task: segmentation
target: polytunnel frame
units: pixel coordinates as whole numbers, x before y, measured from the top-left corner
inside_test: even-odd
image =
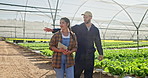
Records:
[[[53,28],[55,28],[55,24],[57,13],[59,2],[59,0],[57,0],[56,9],[55,10],[55,14],[53,18],[53,14],[51,8],[50,1],[48,0],[48,2],[50,9],[53,22]],[[25,27],[26,21],[25,23],[26,19],[26,12],[24,14],[24,18],[23,31],[23,38],[25,38],[25,30],[26,32]],[[26,6],[27,6],[28,2],[28,0],[26,0]],[[26,8],[25,6],[25,11],[26,11],[27,7]]]
[[[129,8],[127,7],[125,8],[120,4],[113,0],[112,0],[113,2],[122,8],[122,10],[118,12],[118,13],[114,15],[111,21],[113,20],[115,16],[119,14],[120,12],[124,11],[128,16],[132,22],[135,27],[136,27],[137,35],[137,41],[136,39],[137,43],[137,50],[139,53],[139,29],[142,23],[144,18],[145,18],[145,16],[147,13],[148,9],[146,10],[138,26],[136,25],[134,21],[130,15],[126,10],[126,8]],[[79,6],[73,17],[72,22],[76,14],[79,10],[88,0],[86,1],[80,5],[80,8]],[[109,26],[111,22],[108,24],[108,25],[106,30],[103,36],[104,40],[105,39],[105,35]]]
[[[121,10],[113,16],[109,23],[108,24],[106,29],[104,33],[104,35],[102,31],[103,36],[103,39],[105,39],[105,36],[109,26],[113,20],[120,12],[125,11],[128,16],[129,16],[131,20],[135,27],[136,25],[129,13],[124,9],[126,9],[132,6],[129,6],[125,8],[121,7],[123,6],[113,0],[112,1],[116,4],[118,5],[123,9]],[[78,8],[74,15],[72,19],[72,23],[74,19],[76,14],[83,5],[88,1],[90,0],[87,0],[81,4],[79,8],[78,6]],[[127,30],[131,31],[125,26],[126,25],[122,23],[127,29]],[[131,34],[131,37],[135,36],[133,35],[135,34]],[[98,24],[94,19],[93,20]],[[140,5],[142,4],[138,4],[136,5]],[[117,21],[120,23],[122,22]],[[100,23],[99,27],[101,25]],[[135,6],[135,5],[134,4],[134,6]],[[136,27],[136,29],[137,29],[137,28]]]
[[[137,26],[133,20],[130,15],[126,10],[126,8],[127,8],[129,7],[123,8],[125,7],[121,7],[123,6],[116,2],[117,1],[112,0],[115,4],[119,5],[122,9],[122,10],[117,13],[112,19],[108,25],[109,27],[109,25],[116,15],[120,13],[120,12],[124,10],[129,17],[132,22],[133,23],[137,30],[137,45],[139,50],[139,29],[142,23],[144,18],[147,13],[148,9],[146,11],[140,22],[138,26]],[[24,20],[23,33],[23,37],[25,37],[25,23],[26,15],[26,11],[24,15]],[[58,7],[59,0],[57,2],[56,10],[55,17],[53,21],[53,28],[55,24],[56,15]],[[72,20],[72,22],[76,14],[83,5],[88,1],[90,0],[88,0],[83,3],[82,4],[75,13],[73,18]],[[105,39],[105,35],[107,31],[108,27],[107,28],[103,36],[104,40]],[[27,8],[27,6],[28,0],[26,2],[25,12]],[[53,17],[52,11],[51,13],[52,19]],[[51,6],[50,5],[50,10],[51,10]],[[49,0],[48,0],[48,4],[49,2]]]
[[[26,30],[25,28],[26,28],[26,16],[27,16],[27,12],[34,12],[34,13],[38,13],[39,12],[39,13],[42,13],[47,16],[50,17],[50,16],[44,13],[51,13],[51,16],[54,16],[52,15],[52,10],[57,10],[55,11],[55,19],[56,19],[56,15],[58,10],[61,10],[57,8],[55,9],[51,8],[51,6],[49,6],[50,8],[45,8],[45,7],[36,7],[36,6],[29,6],[27,5],[28,4],[28,0],[26,0],[26,2],[25,5],[18,5],[18,4],[0,3],[0,5],[15,6],[15,7],[25,7],[25,10],[11,10],[11,9],[0,9],[0,10],[2,10],[2,11],[14,11],[17,12],[17,14],[20,12],[21,13],[21,12],[24,12],[24,18],[21,19],[23,20],[23,27],[22,28],[23,28],[23,38],[25,38]],[[33,8],[39,11],[27,11],[27,8]],[[44,11],[41,11],[39,9],[50,9],[51,10],[51,12],[47,12],[45,11],[45,12]],[[18,27],[14,27],[15,28],[15,38],[16,38],[16,28],[18,28]],[[58,7],[58,4],[59,2],[57,2],[57,7]],[[8,27],[8,26],[5,26],[5,27]],[[55,23],[55,22],[52,22]],[[55,24],[52,24],[55,25]],[[58,0],[59,1],[59,0]],[[48,3],[49,3],[49,2]],[[50,5],[50,4],[49,4]],[[53,17],[52,17],[53,18]],[[54,20],[55,21],[55,20]]]
[[[112,1],[121,7],[126,13],[129,17],[132,22],[136,28],[137,32],[137,41],[136,39],[137,43],[137,50],[139,53],[139,29],[142,23],[144,18],[145,18],[145,16],[147,13],[148,9],[146,10],[138,26],[137,26],[130,15],[123,6],[116,2],[117,1],[112,0]]]
[[[105,36],[110,24],[111,24],[111,23],[118,14],[123,11],[123,9],[121,10],[115,14],[109,22],[105,31],[103,35],[103,39],[105,39]],[[135,31],[132,35],[131,33],[131,37],[133,37],[135,35]],[[122,24],[130,31],[123,22]],[[126,9],[130,7],[131,7],[133,6],[130,6],[123,8]],[[138,3],[138,5],[139,5],[139,4]],[[135,6],[135,5],[134,4],[134,6]],[[119,21],[118,20],[118,22],[119,22]],[[120,21],[120,23],[121,23],[121,22]]]

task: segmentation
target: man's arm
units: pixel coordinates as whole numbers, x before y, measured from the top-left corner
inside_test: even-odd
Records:
[[[62,30],[59,28],[55,28],[57,29],[53,29],[52,33],[57,33],[55,32]]]
[[[56,32],[61,30],[62,29],[58,28],[53,29],[45,27],[43,30],[47,32],[49,32],[56,33]],[[72,30],[75,34],[76,30],[78,30],[77,26],[78,27],[80,25],[76,25],[72,27],[71,28],[71,32]]]
[[[44,31],[49,32],[56,33],[58,31],[62,29],[58,28],[53,29],[45,27],[44,30]]]
[[[100,35],[98,28],[97,30],[97,34],[95,40],[95,44],[100,55],[103,55],[103,49],[102,48]]]
[[[74,25],[76,26],[72,26],[71,29],[72,32],[77,33],[77,30],[79,30],[78,26],[79,28],[79,25]]]

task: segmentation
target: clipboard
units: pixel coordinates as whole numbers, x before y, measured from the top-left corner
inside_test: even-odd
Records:
[[[60,42],[58,42],[58,47],[56,48],[61,48],[66,49],[69,48]]]

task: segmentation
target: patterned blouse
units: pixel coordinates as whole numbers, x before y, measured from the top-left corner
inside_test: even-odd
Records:
[[[50,48],[54,46],[55,47],[59,46],[58,45],[58,42],[61,42],[62,44],[62,33],[59,31],[53,35],[50,41],[49,45],[49,49],[52,49]],[[63,53],[61,52],[54,52],[52,58],[52,67],[55,68],[61,68],[61,57]],[[68,46],[68,50],[72,50],[73,48],[77,48],[77,42],[76,35],[72,32],[70,32],[70,45]],[[73,56],[73,54],[69,54],[71,55],[67,55],[67,66],[66,64],[67,68],[73,66],[75,64]]]

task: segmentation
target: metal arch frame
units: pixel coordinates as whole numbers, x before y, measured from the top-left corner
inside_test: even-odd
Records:
[[[88,3],[86,2],[90,0],[87,0],[81,4],[78,8],[76,12],[75,12],[71,22],[72,23],[74,19],[76,14],[82,6],[86,3]]]
[[[121,10],[114,15],[108,24],[106,29],[103,35],[103,39],[105,39],[105,36],[107,31],[109,27],[109,26],[113,20],[119,13],[123,11],[123,9]],[[126,8],[128,8],[127,6]]]
[[[55,10],[57,9],[49,8],[42,7],[34,6],[27,6],[15,4],[9,3],[1,3],[0,1],[0,5],[5,5],[9,6],[22,7],[32,8],[45,9]],[[60,10],[59,8],[58,10]]]
[[[125,9],[129,8],[130,7],[132,6],[127,6],[129,7],[125,7],[123,10],[123,8],[122,6],[122,10],[121,10],[113,16],[109,23],[108,22],[107,28],[103,35],[104,40],[105,38],[105,37],[107,30],[109,26],[113,20],[118,14],[124,10],[126,11],[126,12],[134,24],[136,25],[131,17]],[[138,5],[145,5],[143,4],[135,4]],[[145,17],[144,21],[146,19]],[[118,5],[120,5],[119,3]],[[134,6],[135,6],[135,5],[134,4]],[[147,18],[148,18],[148,17],[147,16]]]
[[[110,21],[107,26],[107,28],[103,35],[104,37],[103,38],[105,39],[105,35],[109,26],[115,17],[121,12],[125,9],[129,8],[130,7],[132,6],[127,6],[129,7],[126,7],[115,14]],[[130,15],[128,16],[131,17]],[[134,4],[134,6],[135,6],[135,5]],[[131,18],[131,19],[132,19],[133,18]]]
[[[93,21],[97,23],[100,28],[102,27],[100,26],[105,22],[101,22],[101,24],[100,23],[99,25],[95,19],[92,19]],[[101,33],[103,34],[103,30]]]
[[[26,19],[26,14],[27,16],[26,12],[24,14],[24,15],[23,28],[23,38],[25,38],[25,33],[26,29],[25,31]],[[28,2],[28,0],[26,0],[26,6],[27,6]],[[25,11],[27,10],[27,7],[26,8],[25,6]]]
[[[117,14],[115,14],[109,23],[106,30],[105,31],[104,35],[103,33],[103,37],[105,40],[105,35],[109,26],[112,21],[118,14],[124,10],[131,20],[135,27],[136,25],[134,21],[130,15],[125,9],[131,7],[129,6],[125,8],[124,8],[119,4],[113,0],[112,1],[117,4],[121,7],[122,7],[122,11],[121,9]],[[72,23],[74,19],[76,14],[79,10],[88,0],[84,2],[84,4],[83,2],[79,8],[78,6],[78,8],[74,15],[72,19]],[[141,3],[141,5],[142,5],[142,4]]]
[[[118,22],[124,25],[126,28],[130,33],[131,36],[132,34],[128,28],[127,29],[127,25],[121,22],[116,20]],[[120,35],[121,35],[120,33],[119,37],[120,39]]]
[[[120,5],[120,4],[113,0],[112,1],[122,8],[126,13],[129,17],[132,22],[136,28],[137,30],[137,50],[139,53],[139,29],[142,23],[144,18],[147,13],[148,9],[146,11],[144,14],[144,15],[141,20],[138,26],[137,26],[130,15],[125,9],[125,8]]]
[[[53,18],[52,9],[51,8],[50,2],[48,2],[49,3],[49,6],[51,11],[51,15],[53,20],[53,28],[55,28],[55,21],[56,21],[57,11],[58,9],[59,0],[57,1],[57,4],[56,4],[55,14]],[[25,24],[26,24],[26,16],[27,15],[26,12],[24,13],[24,21],[23,21],[23,38],[25,38],[25,32],[26,30],[25,30]],[[28,0],[26,0],[26,7],[25,7],[25,12],[27,8]],[[49,0],[48,0],[49,1]]]
[[[127,25],[119,21],[116,21],[124,25],[127,29],[129,31],[132,37],[132,33],[130,31],[127,27]],[[97,21],[93,19],[99,26],[101,28],[100,26],[104,23],[103,21],[100,25],[96,22]],[[101,33],[103,34],[103,30]],[[108,28],[107,27],[107,29],[108,29]],[[105,28],[105,30],[106,30],[106,29]]]
[[[56,20],[57,12],[59,4],[59,0],[57,0],[56,8],[55,11],[55,15],[53,15],[51,7],[50,1],[48,0],[48,3],[51,11],[51,15],[53,22],[53,30],[55,28],[55,24]]]
[[[55,14],[53,21],[53,28],[55,28],[55,24],[57,13],[58,6],[59,4],[59,0],[57,2]]]

